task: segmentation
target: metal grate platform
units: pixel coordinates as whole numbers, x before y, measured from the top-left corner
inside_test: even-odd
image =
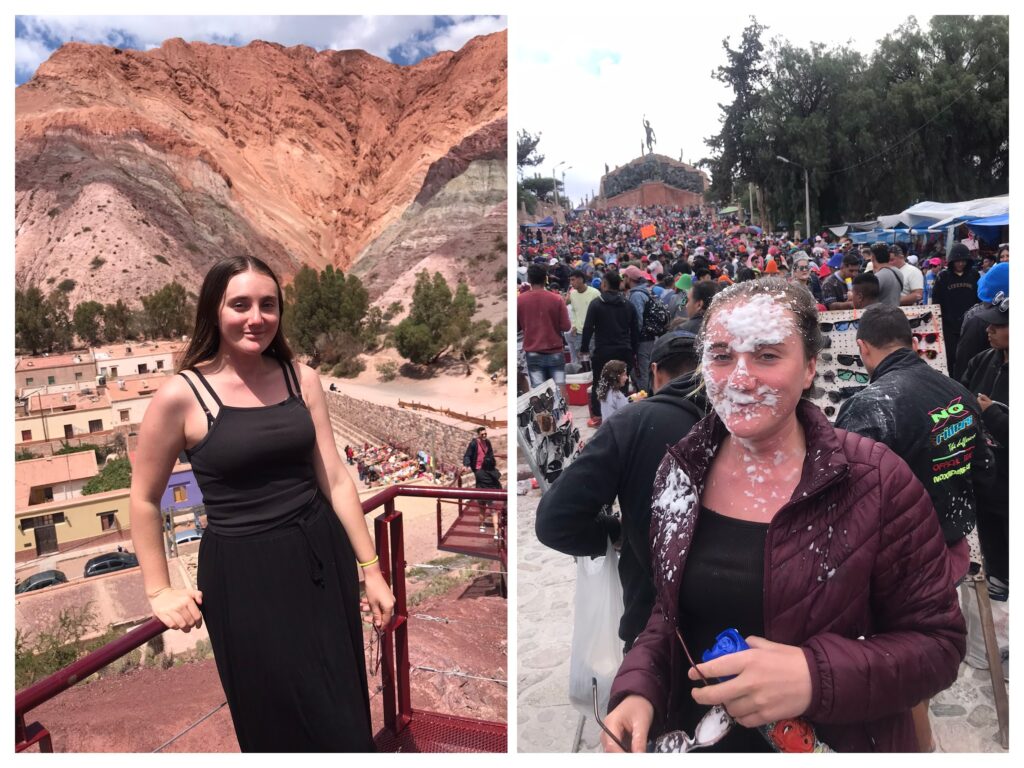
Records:
[[[374,741],[379,752],[450,753],[458,752],[471,753],[507,753],[507,725],[413,710],[411,722],[397,734],[383,728],[375,737]]]
[[[485,517],[487,522],[485,532],[479,532],[479,510],[476,502],[467,502],[446,532],[440,536],[437,548],[442,551],[494,560],[502,560],[502,553],[500,542],[493,540],[494,531],[491,522],[492,508],[497,508],[500,514],[503,510],[505,505],[496,505],[486,510]]]

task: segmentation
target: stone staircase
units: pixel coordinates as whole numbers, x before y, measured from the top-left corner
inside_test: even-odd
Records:
[[[331,424],[336,443],[339,447],[339,452],[343,449],[344,445],[348,444],[354,447],[360,447],[367,442],[372,446],[379,445],[382,441],[378,438],[368,433],[356,426],[331,414]]]

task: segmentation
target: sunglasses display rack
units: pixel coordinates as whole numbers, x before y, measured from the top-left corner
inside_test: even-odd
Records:
[[[583,446],[579,428],[574,425],[571,414],[559,387],[550,379],[520,396],[517,401],[517,441],[520,452],[525,456],[542,492],[575,460]]]
[[[828,419],[834,422],[844,400],[869,384],[869,375],[860,356],[856,338],[861,310],[842,310],[819,313],[819,325],[825,338],[825,346],[817,359],[817,370],[809,398],[823,411]],[[942,333],[940,308],[936,305],[900,307],[909,319],[919,356],[929,365],[945,375],[948,370]]]

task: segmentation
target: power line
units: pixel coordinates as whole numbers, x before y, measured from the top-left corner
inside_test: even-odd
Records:
[[[507,680],[482,676],[473,675],[454,670],[443,670],[422,666],[413,666],[412,669],[420,671],[424,671],[445,676],[451,676],[495,682],[503,685],[507,685]]]
[[[151,752],[155,753],[160,752],[165,748],[209,718],[222,708],[228,704],[225,700],[208,713],[156,748]]]

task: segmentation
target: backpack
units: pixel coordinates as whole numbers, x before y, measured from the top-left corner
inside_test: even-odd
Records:
[[[667,308],[664,303],[649,295],[643,310],[640,338],[642,342],[656,339],[667,331],[671,318]]]

